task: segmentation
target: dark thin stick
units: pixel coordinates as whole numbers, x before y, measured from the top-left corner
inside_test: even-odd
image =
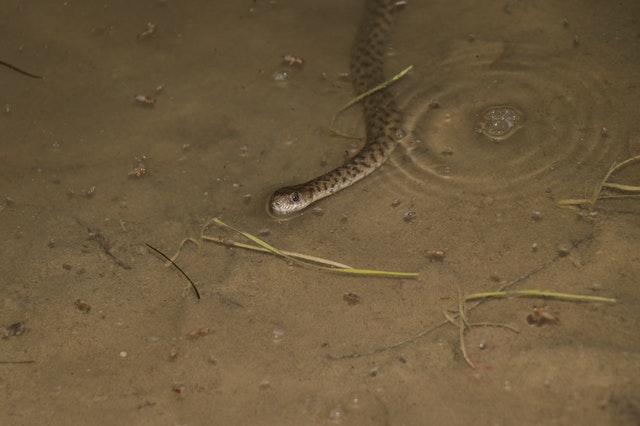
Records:
[[[44,77],[30,73],[19,68],[6,62],[0,60],[0,65],[3,65],[7,67],[32,78],[38,79],[42,79]]]
[[[187,279],[191,285],[196,295],[198,300],[202,298],[201,297],[197,288],[194,283],[189,277],[176,263],[163,253],[159,250],[152,246],[148,243],[145,243],[146,245],[147,246],[159,254],[168,261]]]

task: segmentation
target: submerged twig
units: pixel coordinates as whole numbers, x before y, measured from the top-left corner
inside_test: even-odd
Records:
[[[371,89],[355,97],[342,107],[338,111],[333,117],[331,123],[330,127],[330,131],[335,135],[343,137],[358,139],[360,138],[343,133],[338,130],[334,126],[338,116],[344,111],[364,98],[380,90],[384,89],[401,78],[409,72],[413,67],[413,65],[411,65],[389,79],[383,82]]]
[[[612,183],[608,181],[614,172],[618,171],[632,163],[640,160],[640,155],[628,158],[620,163],[614,162],[607,172],[602,180],[595,187],[590,198],[576,199],[564,199],[559,201],[557,205],[564,206],[581,206],[586,207],[592,213],[598,200],[611,199],[640,198],[640,186]],[[602,193],[605,189],[617,191],[619,193]]]
[[[111,248],[103,234],[98,230],[87,227],[87,230],[90,238],[95,241],[102,249],[116,264],[124,269],[131,269],[131,266],[112,252]]]
[[[501,295],[506,294],[515,295],[519,293],[521,297],[525,296],[534,297],[558,297],[562,296],[563,300],[583,302],[594,302],[615,303],[615,299],[590,296],[584,296],[538,290],[506,290],[525,281],[539,272],[544,270],[551,265],[562,258],[559,256],[555,256],[523,274],[508,282],[502,285],[493,293]],[[450,323],[460,328],[460,324],[456,323],[456,316],[442,312],[446,319],[427,328],[412,336],[388,345],[375,348],[369,350],[339,355],[333,354],[328,354],[327,358],[334,360],[352,359],[369,356],[396,349],[405,345],[416,341]],[[459,317],[461,311],[466,319],[466,313],[491,300],[490,296],[493,292],[471,294],[464,298],[464,302],[461,309],[461,301],[458,302],[458,311],[457,316]],[[509,328],[513,331],[518,332],[518,330],[506,324],[480,323],[474,323],[466,326],[476,326],[489,325]],[[588,237],[574,243],[575,247],[591,239],[593,237]],[[476,300],[471,305],[465,302]]]
[[[409,272],[384,271],[365,269],[356,269],[340,263],[323,259],[318,257],[297,254],[283,251],[273,246],[261,239],[247,232],[238,229],[225,223],[218,218],[213,218],[203,226],[201,238],[205,240],[263,252],[269,252],[301,266],[305,266],[329,272],[371,276],[388,277],[399,278],[397,277],[413,278],[418,277],[419,273]],[[205,236],[204,232],[211,224],[215,224],[219,226],[233,231],[256,243],[259,246],[252,246],[223,240]]]
[[[271,251],[263,247],[229,240],[223,238],[204,235],[200,237],[205,241],[213,242],[231,247],[241,248],[254,251],[266,253],[272,253]],[[314,256],[282,250],[279,251],[289,257],[297,259],[330,266],[337,268],[351,268],[350,266],[330,260]]]
[[[148,247],[160,255],[174,266],[188,281],[191,285],[195,293],[198,301],[201,297],[197,288],[195,284],[187,274],[171,259],[158,249],[154,247],[148,243],[145,243],[147,247]]]
[[[460,349],[467,364],[473,368],[475,368],[475,366],[469,357],[466,350],[466,346],[465,342],[464,335],[465,328],[467,324],[465,306],[465,301],[462,297],[460,289],[458,289],[458,298],[459,320],[459,339]]]
[[[15,66],[9,63],[0,60],[0,65],[2,65],[29,77],[37,79],[43,79],[43,77],[26,71]]]
[[[580,295],[565,293],[554,292],[545,290],[515,290],[503,291],[485,292],[472,294],[465,297],[465,301],[481,299],[496,298],[522,297],[551,298],[559,300],[582,302],[593,302],[616,303],[617,299],[596,296]]]
[[[371,89],[366,91],[352,99],[339,110],[338,114],[343,111],[347,109],[364,98],[374,93],[387,87],[393,83],[397,81],[409,72],[413,67],[413,65],[411,65],[406,68],[395,75],[389,79],[383,82]]]
[[[464,330],[467,328],[482,326],[503,327],[519,333],[519,330],[507,324],[493,323],[485,323],[487,322],[469,324],[466,317],[466,302],[472,300],[484,300],[514,297],[522,297],[551,298],[559,300],[578,302],[593,302],[616,303],[616,299],[603,297],[554,292],[545,290],[529,289],[517,290],[500,291],[476,293],[462,297],[460,291],[458,291],[459,303],[458,307],[459,323],[459,346],[465,360],[470,367],[475,368],[475,366],[467,354],[464,336]],[[455,321],[450,316],[444,315],[448,320],[455,325]]]

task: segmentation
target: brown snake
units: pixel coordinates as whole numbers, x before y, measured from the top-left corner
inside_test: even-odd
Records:
[[[402,134],[400,127],[401,119],[393,97],[386,88],[372,93],[362,99],[366,132],[366,142],[360,151],[346,163],[328,172],[305,183],[278,189],[270,198],[268,207],[271,214],[277,217],[283,217],[303,209],[312,203],[348,187],[369,175],[384,163],[396,146]],[[377,86],[385,81],[383,69],[387,39],[391,29],[393,12],[397,5],[403,3],[396,0],[367,0],[365,13],[356,35],[351,55],[350,71],[355,92],[359,95]]]

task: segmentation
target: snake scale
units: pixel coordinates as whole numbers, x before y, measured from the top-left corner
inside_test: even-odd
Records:
[[[277,217],[283,217],[303,209],[312,203],[331,195],[354,184],[372,173],[385,162],[398,143],[398,139],[402,137],[401,124],[401,117],[392,94],[386,88],[372,93],[362,99],[366,134],[366,140],[361,150],[346,163],[322,175],[304,183],[279,189],[270,197],[268,208],[271,214]],[[388,37],[392,26],[394,9],[403,2],[396,0],[366,0],[364,16],[358,29],[353,46],[350,61],[350,68],[353,87],[358,95],[364,93],[384,82],[384,60]]]

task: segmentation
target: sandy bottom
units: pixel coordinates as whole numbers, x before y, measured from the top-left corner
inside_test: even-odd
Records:
[[[0,66],[0,228],[2,237],[0,315],[0,424],[167,424],[574,425],[640,425],[640,205],[638,199],[600,200],[593,211],[558,207],[559,200],[588,197],[613,163],[640,154],[638,1],[488,2],[412,1],[399,13],[389,51],[388,76],[412,64],[414,70],[391,87],[405,115],[407,137],[388,163],[367,179],[291,220],[279,222],[265,214],[265,201],[274,188],[307,180],[343,162],[362,142],[328,135],[332,116],[353,94],[347,77],[349,50],[361,12],[361,3],[264,1],[35,2],[5,0],[0,7],[0,59],[45,77],[39,81]],[[211,216],[258,235],[282,249],[323,257],[361,268],[419,272],[419,278],[352,277],[299,267],[272,256],[208,242],[185,245],[177,262],[196,284],[202,297],[198,301],[185,278],[147,247],[146,242],[172,256],[184,238],[197,237]],[[501,289],[540,290],[617,299],[615,304],[528,298],[489,299],[467,312],[467,322],[509,325],[470,327],[463,333],[469,364],[463,355],[457,322],[458,296]],[[486,123],[487,108],[507,106],[522,114],[507,135],[487,134],[511,123]],[[347,133],[364,134],[358,106],[341,115],[337,125]],[[639,186],[637,163],[612,175],[612,182]],[[552,319],[541,325],[528,324],[535,305]],[[242,241],[242,237],[213,226],[206,234]],[[303,57],[303,66],[282,63],[285,53]],[[134,95],[154,97],[155,105],[134,101]]]

